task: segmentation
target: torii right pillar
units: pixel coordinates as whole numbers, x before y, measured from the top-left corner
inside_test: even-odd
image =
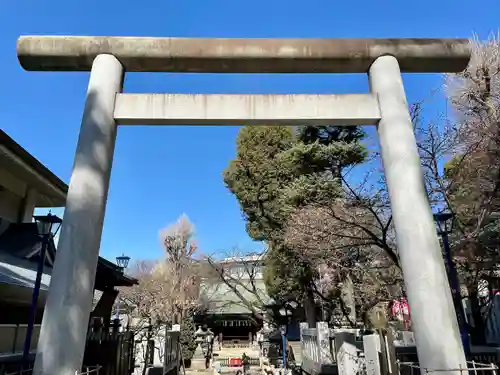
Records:
[[[456,373],[467,368],[465,355],[439,242],[424,182],[413,126],[409,112],[398,60],[394,56],[387,55],[376,58],[369,70],[370,91],[378,98],[381,114],[381,119],[377,127],[382,158],[396,232],[398,251],[401,267],[403,271],[406,290],[411,310],[411,317],[417,345],[419,363],[423,374],[426,370],[443,370],[447,373]]]

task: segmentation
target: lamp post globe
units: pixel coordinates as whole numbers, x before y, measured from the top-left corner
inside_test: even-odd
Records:
[[[450,234],[453,230],[455,216],[452,212],[442,211],[441,212],[435,213],[433,216],[436,223],[436,226],[438,235],[442,236],[446,234]]]
[[[116,258],[116,262],[117,264],[122,270],[127,268],[128,265],[131,258],[123,254],[121,256],[117,256]]]
[[[50,235],[55,236],[57,233],[62,223],[62,219],[57,216],[52,214],[50,212],[46,215],[37,215],[33,216],[34,219],[37,225],[38,233],[42,236],[46,236]]]
[[[127,256],[122,253],[122,255],[116,257],[116,263],[122,272],[126,269],[129,263],[130,259],[131,258]],[[114,321],[114,326],[117,331],[121,330],[120,329],[120,297],[118,294],[116,304],[116,315]]]

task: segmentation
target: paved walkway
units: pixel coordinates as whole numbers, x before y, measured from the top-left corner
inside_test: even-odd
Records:
[[[212,369],[194,370],[190,369],[186,369],[185,374],[186,375],[211,375],[213,374],[213,370]],[[181,369],[180,374],[180,375],[184,375],[184,373]]]
[[[258,358],[259,356],[259,351],[253,348],[249,347],[245,348],[223,348],[219,351],[214,351],[214,354],[217,354],[218,357],[223,358],[241,358],[242,354],[244,353],[248,356],[254,358]]]
[[[186,375],[214,375],[215,373],[212,369],[204,370],[196,370],[186,369]],[[243,371],[242,370],[241,368],[233,367],[234,368],[224,367],[226,368],[222,368],[222,370],[220,374],[235,374],[239,370]],[[254,375],[261,374],[261,372],[258,366],[252,366],[249,371],[248,375]],[[180,375],[185,375],[181,370]]]

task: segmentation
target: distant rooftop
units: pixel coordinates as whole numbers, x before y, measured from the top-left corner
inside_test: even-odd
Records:
[[[240,263],[255,262],[262,261],[264,256],[264,254],[249,254],[249,255],[230,257],[228,257],[221,260],[220,263],[224,264],[225,263]]]

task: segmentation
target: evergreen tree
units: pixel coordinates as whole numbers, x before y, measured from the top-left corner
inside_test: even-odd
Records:
[[[181,322],[181,328],[180,341],[182,352],[183,359],[187,362],[191,360],[197,347],[195,331],[196,333],[196,326],[194,320],[193,313],[194,312],[190,311],[185,314]]]
[[[338,127],[324,126],[316,128],[309,126],[300,127],[272,126],[255,127],[247,126],[240,130],[237,140],[237,155],[224,172],[224,181],[232,193],[237,197],[247,223],[247,231],[253,239],[265,241],[270,245],[266,260],[265,279],[269,294],[278,300],[285,295],[294,294],[304,306],[308,322],[313,325],[316,321],[313,288],[316,272],[306,261],[299,261],[293,250],[284,245],[284,232],[287,219],[296,209],[312,203],[319,204],[323,201],[330,201],[342,195],[339,174],[342,167],[363,161],[366,151],[359,141],[364,134],[356,128],[346,131]]]

